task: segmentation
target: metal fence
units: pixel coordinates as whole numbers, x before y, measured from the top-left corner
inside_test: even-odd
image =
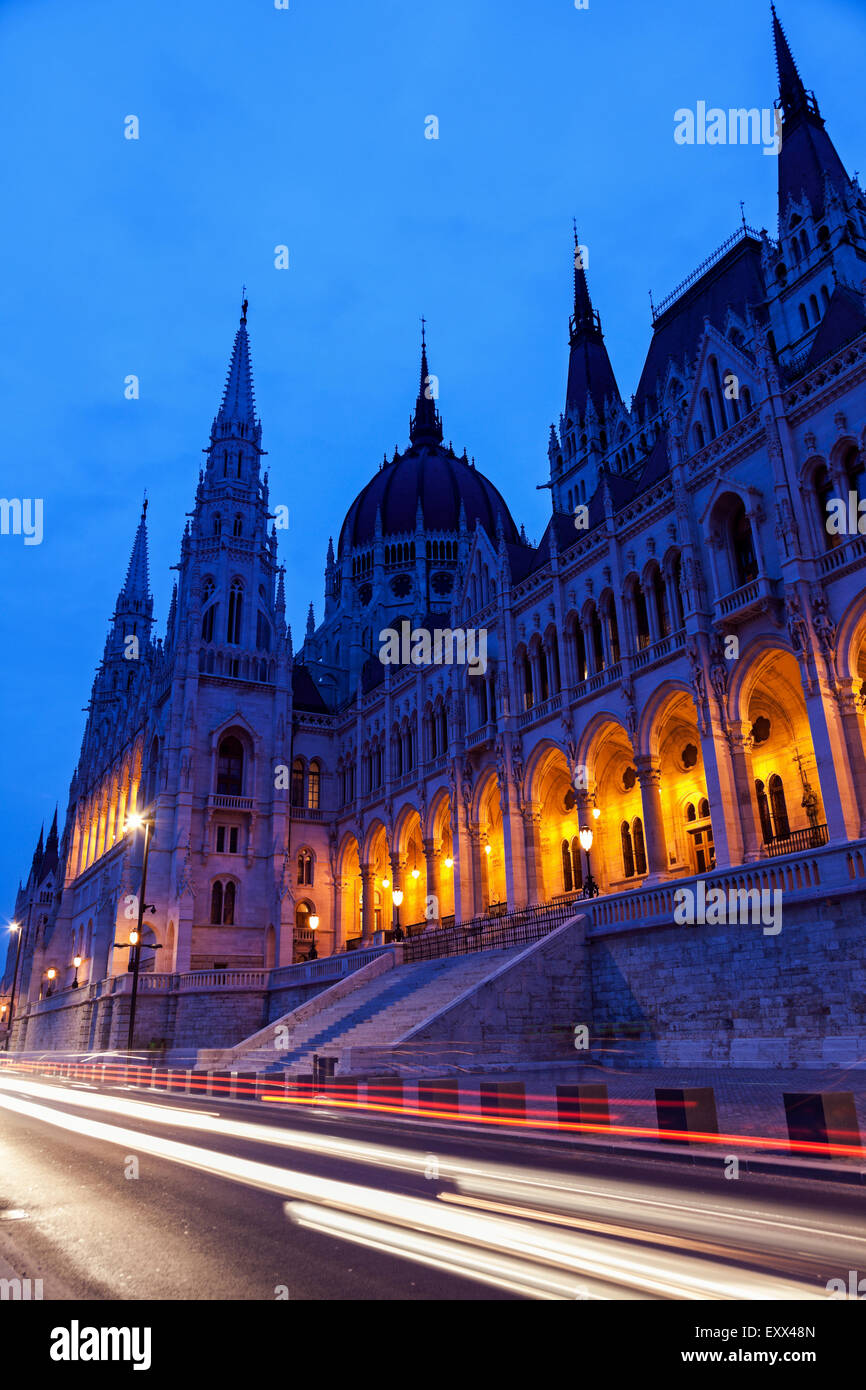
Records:
[[[573,898],[529,907],[498,916],[483,915],[469,920],[432,930],[406,941],[403,947],[403,963],[426,961],[484,950],[505,949],[530,943],[543,937],[582,911],[583,898],[576,894]]]

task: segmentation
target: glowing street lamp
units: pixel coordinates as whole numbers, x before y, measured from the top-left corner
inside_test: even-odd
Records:
[[[133,1048],[134,1030],[142,940],[142,927],[143,915],[146,905],[146,887],[149,852],[154,826],[154,819],[134,810],[127,817],[125,830],[135,831],[144,828],[144,839],[141,888],[138,905],[138,916],[136,928],[129,933],[129,943],[130,955],[129,964],[133,977],[131,993],[127,1051],[131,1052]]]
[[[19,963],[23,932],[21,925],[17,921],[9,922],[9,931],[17,933],[17,941],[15,962],[7,1022],[7,1028],[4,1049],[8,1051],[11,1032]]]
[[[396,939],[402,940],[402,930],[400,927],[399,914],[399,910],[404,898],[404,894],[402,890],[395,888],[392,893],[392,901],[394,908],[394,928]]]
[[[75,977],[72,983],[72,988],[79,988],[78,974],[78,970],[82,963],[82,957],[77,954],[73,959],[73,964],[75,968]]]
[[[454,861],[452,856],[449,855],[445,858],[444,863],[445,867],[449,870],[453,868]]]
[[[578,836],[580,844],[586,855],[587,869],[587,876],[583,891],[583,897],[594,897],[599,895],[599,889],[592,876],[590,860],[590,852],[593,842],[593,832],[591,828],[587,827],[579,830]]]

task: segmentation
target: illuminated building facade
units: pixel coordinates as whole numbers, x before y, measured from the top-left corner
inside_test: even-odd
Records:
[[[861,839],[866,821],[866,541],[856,525],[866,492],[866,199],[841,162],[775,20],[784,137],[778,161],[779,218],[776,236],[744,226],[654,311],[652,339],[635,396],[623,402],[577,256],[565,408],[548,439],[550,519],[538,545],[529,544],[498,491],[467,456],[446,445],[425,345],[408,449],[385,461],[351,506],[325,566],[324,615],[293,652],[253,390],[245,307],[182,549],[165,635],[155,636],[143,513],[94,686],[62,833],[40,847],[15,908],[24,930],[21,1019],[53,966],[68,989],[78,953],[81,985],[125,971],[124,939],[139,880],[139,843],[123,827],[130,808],[152,808],[156,820],[144,917],[158,972],[268,969],[307,957],[315,933],[320,957],[391,929],[394,888],[402,892],[401,924],[430,929],[581,892],[587,868],[577,832],[593,828],[592,873],[605,895]],[[485,633],[485,664],[383,664],[380,633],[410,627]],[[846,502],[847,528],[827,529],[833,499]]]

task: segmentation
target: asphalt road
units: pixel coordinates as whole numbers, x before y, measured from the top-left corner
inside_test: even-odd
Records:
[[[465,1133],[433,1123],[354,1115],[324,1107],[314,1111],[143,1093],[122,1087],[81,1086],[5,1074],[0,1079],[0,1277],[42,1278],[46,1300],[418,1300],[706,1298],[827,1300],[827,1281],[866,1269],[866,1217],[860,1188],[744,1174],[735,1181],[725,1179],[724,1164],[702,1171],[671,1162],[589,1155],[540,1140],[512,1140],[499,1133]]]

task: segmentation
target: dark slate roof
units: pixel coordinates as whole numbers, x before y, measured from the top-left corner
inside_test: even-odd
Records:
[[[655,396],[657,381],[663,381],[671,358],[678,364],[695,359],[706,316],[719,329],[723,328],[729,305],[739,316],[745,316],[746,305],[755,305],[765,298],[761,270],[761,243],[753,236],[743,235],[728,252],[713,264],[656,319],[651,342],[635,397],[635,403],[642,415],[647,408],[651,415],[657,407]]]
[[[780,215],[784,212],[791,197],[801,203],[804,194],[808,198],[816,218],[822,218],[825,206],[825,177],[829,176],[831,184],[842,190],[847,190],[850,185],[844,166],[819,116],[809,113],[798,119],[784,122],[778,171]]]
[[[658,434],[641,473],[638,475],[633,495],[637,495],[650,487],[669,473],[669,462],[667,446],[667,429],[661,429]]]
[[[837,285],[812,345],[805,367],[807,371],[830,356],[866,330],[866,313],[862,295],[845,285]]]
[[[458,532],[462,501],[469,532],[479,520],[490,537],[496,539],[497,516],[501,514],[506,540],[517,542],[517,530],[507,505],[496,487],[464,458],[460,458],[440,445],[424,443],[413,447],[383,466],[352,503],[340,532],[339,553],[368,543],[374,539],[377,509],[381,512],[382,529],[384,536],[414,532],[419,500],[422,508],[425,531]]]
[[[575,422],[584,418],[588,398],[592,399],[597,417],[602,418],[605,402],[611,397],[619,400],[619,391],[614,374],[600,330],[588,332],[579,331],[571,342],[569,361],[566,403],[566,416]]]
[[[308,667],[301,665],[294,665],[292,673],[292,687],[293,707],[298,710],[315,713],[329,713],[329,709],[324,700]]]

